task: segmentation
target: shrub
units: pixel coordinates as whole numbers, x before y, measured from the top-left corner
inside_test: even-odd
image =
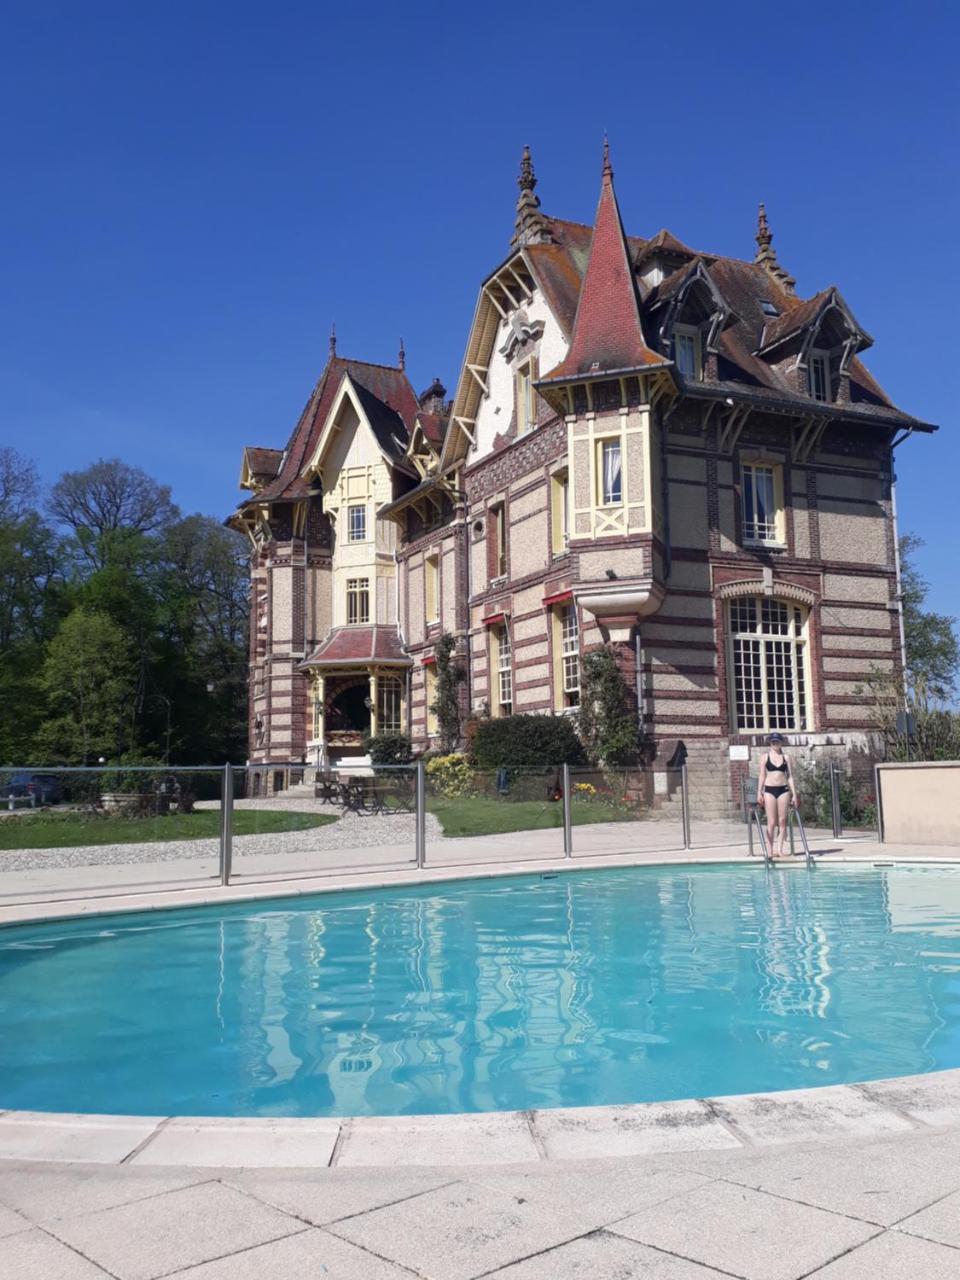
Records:
[[[411,740],[404,734],[383,734],[365,738],[363,744],[364,750],[369,754],[372,765],[402,765],[410,763],[413,754]]]
[[[457,641],[448,633],[444,633],[438,640],[435,646],[436,670],[436,697],[429,709],[437,718],[441,749],[447,753],[453,753],[461,741],[461,725],[459,689],[465,678],[465,671],[462,665],[454,656]]]
[[[425,765],[425,771],[429,779],[433,793],[448,797],[454,797],[466,795],[471,791],[474,777],[473,772],[465,756],[459,753],[432,757]]]
[[[580,706],[577,719],[580,736],[591,761],[607,766],[627,766],[636,763],[639,748],[637,719],[632,695],[627,686],[612,649],[604,647],[585,654],[582,660]]]
[[[478,768],[486,770],[508,767],[553,766],[563,764],[581,764],[585,760],[583,749],[571,718],[563,716],[520,715],[478,721],[473,737],[473,757]]]

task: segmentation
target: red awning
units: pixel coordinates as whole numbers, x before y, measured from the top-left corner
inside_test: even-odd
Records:
[[[573,592],[571,588],[563,591],[544,597],[542,604],[544,608],[557,604],[573,600]]]
[[[506,622],[507,616],[506,612],[500,612],[483,618],[483,625],[487,627],[494,625],[498,625]]]

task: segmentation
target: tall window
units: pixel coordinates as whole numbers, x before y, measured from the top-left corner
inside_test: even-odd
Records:
[[[439,555],[433,555],[426,558],[425,563],[425,616],[428,623],[437,621],[439,617]]]
[[[815,351],[810,354],[808,364],[808,377],[810,393],[815,400],[822,401],[828,401],[832,398],[830,392],[829,356],[825,353]]]
[[[734,691],[735,728],[741,732],[802,731],[808,729],[806,658],[807,633],[805,612],[797,605],[765,597],[733,599],[729,607],[730,642]]]
[[[507,571],[507,539],[506,506],[502,503],[491,510],[493,550],[492,576],[496,578],[505,576]]]
[[[567,470],[563,470],[553,474],[551,478],[551,504],[552,548],[554,555],[560,555],[568,551],[569,539],[569,482]]]
[[[426,725],[428,735],[435,735],[438,730],[438,717],[434,709],[437,698],[437,674],[435,662],[432,662],[424,667],[424,676],[426,707]]]
[[[537,376],[536,359],[531,359],[518,368],[515,375],[516,418],[518,435],[524,434],[536,426],[536,399],[534,385]]]
[[[675,358],[678,371],[686,378],[698,380],[702,377],[702,365],[700,341],[700,332],[696,328],[677,325],[674,330],[675,348]]]
[[[499,715],[512,715],[513,697],[512,666],[512,655],[509,626],[503,625],[497,629],[496,638],[497,678],[497,691]]]
[[[623,499],[621,445],[620,440],[605,440],[600,442],[600,495],[601,505],[606,506],[620,505]]]
[[[742,464],[743,528],[744,541],[756,543],[779,543],[783,541],[780,492],[782,485],[780,469],[772,464],[755,462]]]
[[[321,738],[323,725],[323,702],[320,696],[320,691],[319,687],[315,685],[313,691],[313,738],[316,740]]]
[[[347,625],[356,625],[369,624],[370,618],[369,579],[365,578],[347,579]]]
[[[349,505],[348,510],[348,542],[362,542],[366,540],[366,505]]]
[[[575,706],[579,704],[580,686],[580,644],[577,611],[572,601],[559,611],[561,665],[562,663],[561,683],[564,705]]]
[[[402,706],[400,681],[394,677],[379,677],[377,684],[377,730],[379,734],[399,734],[402,730],[401,716]]]

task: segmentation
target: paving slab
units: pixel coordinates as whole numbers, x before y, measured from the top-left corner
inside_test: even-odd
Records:
[[[72,1249],[37,1228],[0,1240],[0,1274],[12,1280],[113,1280],[108,1273],[88,1260]]]
[[[540,1155],[525,1112],[499,1112],[442,1116],[389,1117],[362,1117],[345,1124],[336,1166],[415,1165],[470,1165],[510,1163],[540,1160]]]
[[[319,1229],[308,1229],[297,1234],[176,1273],[176,1280],[301,1280],[320,1280],[327,1277],[331,1280],[412,1280],[413,1272],[379,1258],[352,1244]]]
[[[571,1214],[561,1216],[490,1187],[464,1183],[457,1183],[331,1226],[331,1232],[405,1267],[430,1280],[470,1280],[576,1237],[586,1230]]]
[[[763,1144],[801,1142],[810,1138],[834,1136],[841,1133],[866,1135],[913,1131],[915,1126],[906,1118],[848,1086],[826,1086],[818,1088],[720,1097],[709,1099],[715,1111],[750,1142]]]
[[[63,1218],[97,1211],[191,1185],[208,1177],[188,1171],[154,1172],[147,1169],[134,1169],[129,1164],[122,1167],[48,1166],[41,1164],[0,1163],[0,1201],[22,1214],[38,1226]]]
[[[0,1239],[31,1228],[32,1222],[13,1209],[0,1204]]]
[[[936,1126],[960,1124],[960,1068],[866,1083],[857,1086],[858,1091],[882,1105],[894,1107],[920,1123]]]
[[[225,1181],[255,1198],[317,1226],[321,1226],[390,1204],[397,1203],[447,1184],[454,1180],[442,1170],[430,1171],[413,1168],[400,1170],[328,1170],[305,1173],[301,1171],[271,1171],[249,1170],[225,1177]]]
[[[595,1107],[541,1110],[533,1114],[534,1126],[549,1159],[577,1159],[618,1155],[640,1155],[708,1147],[738,1147],[738,1142],[702,1101],[687,1100],[631,1106]]]
[[[579,1164],[550,1165],[531,1169],[476,1171],[470,1180],[480,1185],[489,1186],[562,1215],[575,1213],[579,1220],[586,1220],[592,1228],[603,1227],[647,1207],[706,1184],[711,1178],[695,1172],[652,1168],[634,1161],[591,1161],[589,1165]]]
[[[64,1219],[50,1227],[52,1233],[121,1280],[149,1280],[306,1229],[303,1223],[233,1189],[212,1181],[77,1218]]]
[[[727,1183],[715,1182],[642,1211],[610,1227],[612,1232],[748,1280],[797,1280],[877,1234],[877,1227]]]
[[[809,1280],[956,1280],[960,1272],[960,1254],[953,1249],[893,1232],[886,1232],[812,1274]]]
[[[78,1115],[64,1113],[8,1112],[0,1116],[0,1159],[31,1160],[80,1160],[86,1162],[117,1163],[129,1155],[154,1132],[161,1119],[157,1117]]]
[[[898,1229],[912,1235],[918,1236],[960,1249],[960,1190],[932,1204],[900,1223]],[[960,1275],[960,1255],[957,1257],[957,1275]]]
[[[960,1187],[960,1131],[947,1131],[940,1133],[919,1133],[856,1144],[854,1159],[849,1142],[840,1141],[799,1146],[749,1149],[738,1152],[703,1152],[670,1159],[670,1168],[723,1180],[883,1226],[890,1226]]]
[[[484,1280],[635,1280],[717,1280],[722,1274],[714,1269],[659,1251],[634,1241],[602,1232],[597,1232],[492,1273]]]
[[[339,1120],[317,1120],[248,1118],[233,1121],[222,1118],[178,1118],[159,1128],[151,1139],[129,1162],[134,1165],[197,1167],[241,1167],[251,1164],[262,1167],[326,1167],[330,1162],[340,1131]]]

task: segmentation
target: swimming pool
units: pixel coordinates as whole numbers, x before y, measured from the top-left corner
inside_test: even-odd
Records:
[[[163,1115],[320,1116],[445,1113],[622,1103],[805,1087],[910,1074],[960,1065],[960,870],[945,867],[776,869],[732,866],[598,870],[335,894],[290,900],[82,919],[0,929],[0,1108]]]

